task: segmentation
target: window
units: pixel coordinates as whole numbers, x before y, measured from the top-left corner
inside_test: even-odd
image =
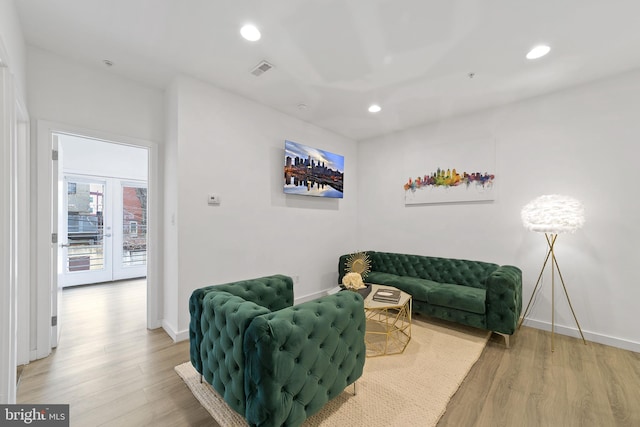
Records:
[[[137,221],[130,221],[129,224],[129,236],[132,237],[137,237],[138,231],[138,225]]]

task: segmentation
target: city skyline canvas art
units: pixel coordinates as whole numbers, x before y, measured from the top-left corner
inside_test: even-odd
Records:
[[[405,170],[408,177],[403,186],[406,205],[487,201],[495,200],[496,188],[495,155],[495,143],[491,139],[471,142],[438,145],[432,146],[416,145],[405,151]]]
[[[291,141],[285,139],[284,180],[284,193],[290,194],[304,195],[329,198],[343,198],[344,170],[344,156]]]

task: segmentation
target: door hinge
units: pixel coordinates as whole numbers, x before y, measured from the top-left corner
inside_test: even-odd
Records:
[[[58,150],[54,150],[56,149],[52,150],[52,159],[53,161],[57,161],[58,159],[59,154]]]
[[[52,233],[51,238],[51,243],[56,244],[58,243],[58,233]]]
[[[57,326],[57,316],[52,316],[51,321],[51,325],[52,327]]]

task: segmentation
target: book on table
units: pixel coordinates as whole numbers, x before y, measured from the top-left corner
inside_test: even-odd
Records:
[[[375,301],[379,302],[398,303],[401,295],[401,291],[397,289],[381,288],[377,289],[372,298]]]

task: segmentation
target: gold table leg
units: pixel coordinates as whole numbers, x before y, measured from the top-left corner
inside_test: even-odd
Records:
[[[382,349],[374,353],[368,351],[367,357],[374,357],[378,356],[403,353],[411,339],[412,297],[401,307],[383,307],[372,309],[365,309],[367,322],[375,326],[371,330],[368,326],[365,336],[368,349],[376,347]]]

